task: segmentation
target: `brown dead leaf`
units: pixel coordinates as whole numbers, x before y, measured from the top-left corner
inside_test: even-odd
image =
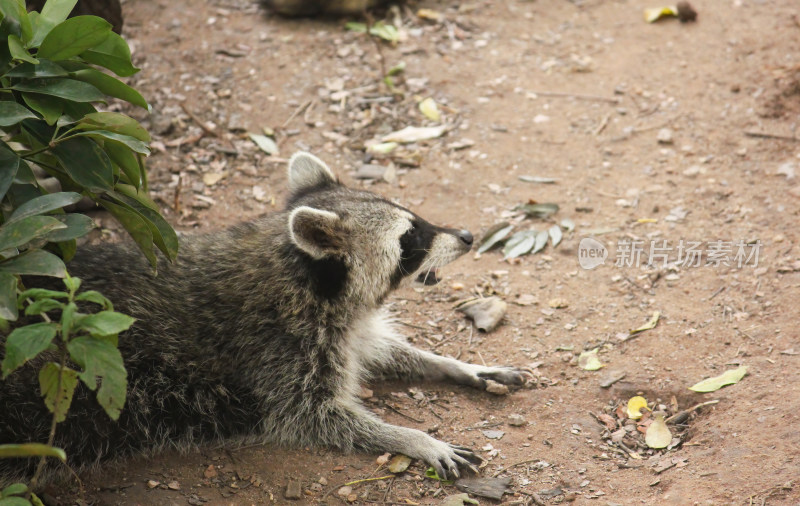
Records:
[[[618,426],[617,422],[614,418],[607,414],[603,413],[597,415],[598,420],[604,424],[608,430],[615,430]]]

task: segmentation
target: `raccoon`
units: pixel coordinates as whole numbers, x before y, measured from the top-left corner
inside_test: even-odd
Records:
[[[87,388],[77,388],[67,419],[58,426],[55,445],[65,449],[72,468],[85,468],[105,459],[224,440],[332,447],[347,451],[402,453],[432,465],[440,476],[452,478],[477,460],[470,449],[439,441],[424,432],[383,422],[359,401],[360,382],[373,379],[444,380],[483,389],[489,379],[511,386],[526,382],[524,369],[473,365],[414,348],[400,335],[381,304],[399,284],[454,260],[470,250],[474,239],[468,231],[436,227],[408,210],[377,195],[343,186],[319,158],[300,152],[289,161],[289,198],[284,210],[220,232],[182,238],[180,258],[173,264],[163,261],[156,277],[140,254],[126,244],[108,244],[85,250],[69,265],[72,275],[82,278],[84,289],[97,289],[114,301],[117,310],[138,318],[135,324],[118,338],[129,381],[127,402],[117,423],[106,417]],[[20,369],[0,383],[0,444],[47,441],[50,417],[36,390],[37,366]],[[0,459],[0,481],[17,471],[30,474],[34,461]]]

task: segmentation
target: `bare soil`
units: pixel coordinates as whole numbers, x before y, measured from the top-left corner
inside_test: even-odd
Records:
[[[415,345],[469,361],[535,367],[535,386],[500,396],[447,385],[374,385],[366,403],[387,421],[434,432],[440,439],[473,447],[488,460],[481,475],[512,477],[508,504],[800,504],[800,341],[797,327],[800,278],[798,218],[800,143],[793,139],[800,112],[800,21],[795,0],[695,0],[697,23],[645,22],[641,11],[660,2],[618,1],[423,1],[386,13],[389,23],[401,19],[407,39],[393,46],[344,29],[344,20],[285,20],[246,0],[129,0],[125,5],[125,31],[142,72],[132,81],[154,107],[152,115],[137,114],[155,135],[150,184],[167,217],[181,230],[212,230],[279,208],[285,193],[285,159],[298,148],[312,151],[328,162],[347,185],[365,185],[437,223],[468,228],[478,237],[501,219],[542,230],[567,217],[577,225],[557,248],[504,263],[500,251],[465,257],[443,270],[440,285],[403,287],[389,302]],[[100,504],[339,504],[348,500],[337,493],[344,483],[390,475],[371,455],[345,455],[335,450],[228,446],[131,460],[85,476],[86,502]],[[695,411],[683,426],[683,443],[668,451],[618,447],[596,416],[639,393],[651,402],[685,409],[712,399],[720,402]],[[758,265],[654,268],[615,265],[617,242],[625,239],[649,241],[761,241]],[[395,168],[382,182],[356,180],[354,174],[365,162],[364,142],[403,127],[431,124],[418,112],[417,101],[433,96],[452,129],[441,138],[421,142],[371,162]],[[356,504],[439,504],[457,488],[424,478],[424,467],[417,462],[401,476],[352,484]],[[493,333],[478,333],[453,307],[456,301],[494,293],[510,303],[505,321]],[[707,395],[690,392],[688,386],[743,364],[750,373],[737,384]],[[589,271],[578,266],[578,242],[591,234],[610,247],[606,264]],[[561,210],[548,220],[520,220],[514,206],[531,201],[557,203]],[[261,133],[264,126],[274,130],[281,154],[271,157],[259,151],[243,131]],[[589,372],[576,366],[579,352],[597,347],[605,369]],[[406,70],[395,77],[396,96],[381,83],[382,71],[404,61]],[[624,341],[619,336],[645,323],[656,310],[662,315],[657,327]],[[289,502],[283,495],[290,480],[299,481],[304,499]],[[418,18],[419,8],[431,8],[442,15],[440,22]],[[534,184],[518,179],[522,176],[555,177],[556,184]],[[625,378],[606,389],[599,385],[612,373],[625,373]],[[671,144],[656,140],[663,127],[671,130]],[[507,424],[512,413],[525,418],[522,427]],[[485,429],[504,431],[502,439],[488,439]]]

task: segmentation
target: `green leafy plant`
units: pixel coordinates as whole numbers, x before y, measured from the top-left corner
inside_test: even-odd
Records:
[[[112,96],[146,109],[148,105],[140,93],[117,78],[136,74],[128,45],[102,17],[82,16],[66,19],[78,0],[48,0],[40,12],[27,12],[24,0],[0,0],[0,329],[5,341],[5,355],[0,369],[3,379],[42,352],[49,355],[39,374],[41,393],[53,416],[49,444],[0,445],[0,457],[43,457],[31,486],[35,486],[46,456],[66,460],[63,450],[51,447],[56,426],[66,415],[75,389],[81,381],[97,394],[100,405],[116,420],[125,401],[126,374],[117,346],[117,334],[130,326],[134,320],[113,310],[112,303],[96,291],[79,292],[80,279],[68,277],[65,262],[75,256],[77,240],[95,226],[90,218],[69,208],[86,196],[107,210],[124,226],[155,270],[157,265],[156,248],[172,261],[177,254],[177,235],[147,195],[147,181],[143,158],[149,154],[150,135],[135,119],[117,112],[98,111],[95,106]],[[0,506],[11,506],[37,500],[26,484],[14,484],[0,492]],[[23,286],[24,275],[64,277],[65,291]],[[56,180],[61,191],[46,191],[45,180]],[[10,323],[19,319],[21,311],[26,318],[9,333]],[[101,307],[99,312],[83,313],[92,303]]]

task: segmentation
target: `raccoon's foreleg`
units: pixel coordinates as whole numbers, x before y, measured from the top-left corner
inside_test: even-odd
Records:
[[[434,467],[439,477],[459,478],[459,468],[468,468],[477,472],[474,465],[482,460],[466,447],[450,444],[440,441],[421,431],[405,427],[391,425],[381,420],[364,408],[356,398],[334,401],[334,405],[318,412],[320,425],[312,429],[318,444],[375,453],[389,452],[402,454],[421,460]]]
[[[513,367],[484,366],[466,363],[452,358],[439,356],[413,347],[395,330],[393,325],[382,313],[378,313],[358,330],[366,334],[358,340],[364,345],[360,348],[361,362],[369,374],[373,377],[410,381],[421,380],[448,381],[481,389],[485,389],[487,385],[486,380],[492,380],[506,385],[517,386],[524,384],[530,375],[526,370]]]

